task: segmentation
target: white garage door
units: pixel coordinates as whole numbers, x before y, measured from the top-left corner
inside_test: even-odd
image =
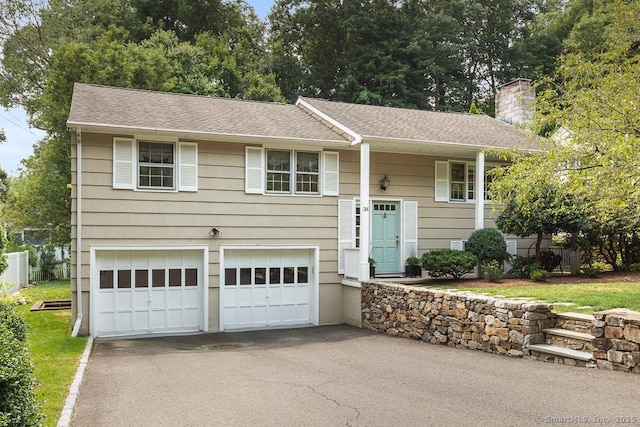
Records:
[[[315,287],[313,270],[314,266],[314,251],[310,249],[294,249],[290,250],[274,249],[262,250],[227,250],[224,254],[224,282],[222,292],[223,325],[225,330],[270,328],[282,326],[308,325],[312,323],[312,297]]]
[[[94,289],[96,300],[93,307],[97,311],[93,318],[96,323],[94,330],[94,336],[109,336],[158,333],[199,331],[201,327],[203,304],[202,290],[204,281],[203,258],[203,251],[167,251],[163,250],[145,251],[109,251],[96,252],[96,283]]]

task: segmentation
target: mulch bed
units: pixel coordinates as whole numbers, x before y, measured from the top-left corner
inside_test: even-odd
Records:
[[[528,279],[505,277],[500,283],[490,282],[483,279],[479,279],[445,280],[441,279],[437,280],[427,280],[425,285],[433,285],[457,287],[511,287],[541,285],[575,284],[586,283],[602,283],[625,282],[640,282],[640,271],[626,272],[612,272],[603,272],[599,277],[593,278],[585,276],[575,276],[554,274],[549,277],[547,282],[536,282]]]

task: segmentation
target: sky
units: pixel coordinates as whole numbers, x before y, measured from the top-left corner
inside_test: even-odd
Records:
[[[27,117],[25,112],[21,107],[9,110],[0,109],[0,129],[4,130],[6,137],[6,141],[0,144],[0,168],[4,169],[7,173],[13,176],[17,176],[21,160],[26,158],[33,154],[33,145],[44,137],[45,133],[38,129],[29,126]],[[275,0],[247,0],[248,3],[253,6],[258,16],[264,20]]]

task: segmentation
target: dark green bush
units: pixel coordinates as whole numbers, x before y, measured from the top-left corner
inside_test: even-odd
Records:
[[[543,269],[549,272],[553,272],[560,264],[562,260],[562,256],[553,252],[552,250],[547,249],[540,251],[540,262],[542,269]]]
[[[56,260],[55,247],[51,244],[45,244],[37,248],[38,260],[38,266],[43,273],[46,280],[50,280],[54,279],[54,272],[58,262],[57,258]]]
[[[492,282],[501,282],[503,278],[503,268],[502,263],[494,260],[487,263],[484,269],[484,276],[485,280]]]
[[[535,281],[543,282],[547,281],[549,274],[549,272],[545,270],[541,269],[537,269],[530,272],[530,278]]]
[[[4,325],[12,332],[16,339],[22,342],[25,342],[27,337],[27,329],[28,327],[23,317],[16,309],[14,304],[4,300],[0,300],[0,324]]]
[[[599,266],[595,265],[586,265],[582,267],[582,273],[592,278],[598,277],[602,271],[602,270]]]
[[[474,231],[469,238],[466,244],[466,250],[470,252],[476,256],[480,262],[485,263],[494,260],[500,262],[510,259],[507,250],[506,241],[500,232],[494,228],[485,228]]]
[[[532,271],[541,269],[540,265],[536,261],[535,257],[527,257],[517,256],[511,261],[512,269],[510,270],[510,274],[516,277],[529,278]]]
[[[15,320],[14,314],[10,314],[0,321],[0,369],[0,426],[6,427],[31,426],[39,425],[42,417],[39,411],[40,406],[35,397],[34,391],[33,367],[30,360],[25,340],[17,337],[13,330],[22,331],[14,326],[20,322]],[[5,319],[9,319],[13,323],[10,325],[5,323]]]
[[[445,249],[441,249],[428,252],[422,255],[422,265],[428,272],[431,277],[437,278],[449,276],[458,279],[467,274],[472,272],[477,263],[477,257],[471,253],[467,252]]]

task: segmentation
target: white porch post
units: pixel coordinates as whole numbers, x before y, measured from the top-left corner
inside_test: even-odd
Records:
[[[369,256],[370,236],[369,188],[370,172],[370,148],[369,143],[361,143],[360,146],[360,236],[359,259],[359,273],[358,277],[359,281],[365,281],[369,280],[369,265],[368,260]]]
[[[485,156],[484,152],[480,151],[476,153],[476,181],[475,183],[476,189],[475,218],[475,228],[476,230],[484,228],[484,194],[485,172]]]

